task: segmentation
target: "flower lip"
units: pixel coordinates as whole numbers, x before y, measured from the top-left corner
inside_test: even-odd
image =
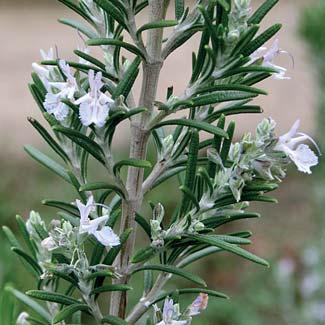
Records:
[[[93,207],[96,206],[104,206],[109,212],[110,208],[102,204],[96,204],[92,195],[88,199],[86,204],[83,204],[80,200],[76,200],[76,204],[79,210],[80,214],[80,220],[79,233],[84,234],[93,235],[102,245],[112,247],[120,245],[120,239],[109,226],[106,226],[106,222],[108,221],[109,217],[107,214],[100,217],[94,219],[90,219],[89,216]]]
[[[103,85],[102,78],[102,73],[97,71],[96,75],[94,70],[89,70],[88,76],[89,84],[89,92],[74,102],[75,105],[80,105],[79,112],[80,118],[83,125],[88,126],[94,124],[99,127],[103,127],[104,126],[110,110],[111,106],[115,101],[101,91]]]
[[[311,167],[318,165],[318,158],[316,154],[310,149],[308,145],[302,143],[307,140],[308,140],[314,144],[318,151],[319,155],[321,154],[319,148],[314,140],[308,135],[304,133],[297,131],[300,125],[300,121],[298,118],[292,126],[288,132],[278,138],[278,141],[275,146],[274,150],[283,152],[294,162],[297,167],[299,171],[306,173],[311,174]]]
[[[279,39],[276,39],[268,50],[266,47],[262,47],[257,50],[251,55],[251,59],[254,61],[261,58],[263,59],[263,64],[265,67],[269,67],[274,69],[278,71],[272,75],[275,77],[273,78],[281,80],[291,79],[290,77],[286,77],[285,75],[287,71],[287,69],[283,67],[277,65],[273,62],[276,57],[282,54],[287,54],[291,57],[294,67],[294,59],[292,55],[288,52],[281,49],[280,50],[279,43]],[[260,53],[265,52],[264,55]]]
[[[313,144],[317,151],[319,156],[322,156],[322,153],[319,147],[314,139],[310,136],[304,133],[300,132],[299,132],[296,134],[303,136],[310,141],[311,141],[312,145]]]

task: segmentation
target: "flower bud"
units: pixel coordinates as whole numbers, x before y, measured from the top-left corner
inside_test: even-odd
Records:
[[[31,323],[28,320],[29,314],[25,312],[22,312],[18,317],[16,323],[18,325],[28,325]]]
[[[160,203],[158,203],[155,207],[153,211],[153,219],[156,220],[157,220],[157,222],[161,223],[164,217],[165,213],[165,211],[163,205]]]
[[[56,243],[52,237],[48,237],[46,238],[41,242],[41,246],[46,249],[46,250],[51,251],[59,247],[57,245]]]

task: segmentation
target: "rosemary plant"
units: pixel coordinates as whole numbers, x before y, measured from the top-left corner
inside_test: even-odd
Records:
[[[31,146],[24,147],[28,154],[71,185],[78,194],[74,203],[48,199],[44,204],[59,209],[58,217],[47,225],[38,213],[32,211],[26,223],[20,216],[16,219],[26,244],[19,243],[9,228],[4,228],[13,250],[36,277],[37,289],[22,293],[11,287],[6,290],[30,308],[18,316],[18,324],[86,324],[92,320],[98,324],[134,324],[142,322],[159,325],[185,325],[208,306],[208,297],[227,298],[224,294],[208,289],[205,281],[184,268],[206,256],[223,251],[235,254],[256,263],[268,266],[267,261],[240,247],[250,243],[251,232],[223,233],[221,226],[240,219],[257,218],[259,214],[246,211],[250,201],[275,202],[267,193],[275,190],[285,175],[286,168],[292,161],[301,172],[311,173],[310,168],[318,163],[317,155],[303,142],[311,138],[298,131],[299,121],[295,123],[289,132],[279,137],[275,135],[275,123],[271,118],[265,119],[258,125],[255,134],[245,134],[239,142],[233,143],[235,123],[226,119],[234,114],[262,113],[261,107],[249,103],[266,91],[252,86],[267,78],[286,79],[286,69],[274,64],[275,58],[286,51],[280,50],[277,39],[268,51],[263,45],[279,31],[282,25],[276,24],[259,33],[260,22],[278,1],[268,0],[252,14],[249,0],[199,0],[187,5],[184,0],[58,0],[74,12],[84,21],[65,19],[59,21],[75,29],[85,42],[86,48],[75,50],[78,61],[65,61],[52,49],[42,53],[42,63],[34,63],[30,90],[52,132],[30,117],[29,121],[58,156],[59,163]],[[167,89],[165,101],[156,100],[161,70],[171,54],[195,35],[199,35],[200,43],[192,58],[192,74],[182,94],[174,94],[172,86]],[[149,203],[146,199],[148,193],[173,176],[178,180],[182,199],[171,215],[165,212],[163,195],[160,202]],[[117,161],[113,140],[116,130],[126,120],[130,130],[129,156]],[[133,276],[141,272],[143,276],[143,294],[135,305],[130,305],[128,298]],[[108,175],[98,183],[87,175],[89,159],[95,161]],[[184,277],[189,283],[188,288],[168,291],[165,286],[172,276]],[[153,142],[156,153],[156,161],[147,161],[148,141]],[[192,304],[182,310],[179,304],[183,295],[194,295]],[[140,93],[136,95],[134,85],[141,71],[142,84]],[[168,6],[175,6],[174,19],[166,18]],[[146,238],[145,247],[137,247],[137,236]],[[137,15],[146,11],[145,23],[140,25]],[[143,207],[149,204],[152,210],[151,215],[144,215]],[[91,54],[94,46],[102,52],[100,58]],[[122,170],[128,171],[125,178]]]

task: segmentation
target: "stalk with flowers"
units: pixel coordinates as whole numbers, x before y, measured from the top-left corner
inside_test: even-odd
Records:
[[[267,261],[240,247],[250,244],[251,232],[224,233],[221,226],[240,219],[257,218],[258,214],[247,211],[250,201],[275,202],[267,193],[275,190],[286,175],[286,168],[292,161],[301,172],[311,173],[311,167],[318,164],[318,157],[304,142],[312,138],[298,131],[299,120],[288,133],[278,138],[275,134],[276,123],[270,118],[265,119],[257,126],[255,134],[246,133],[239,142],[233,142],[235,123],[227,119],[235,114],[262,113],[261,107],[249,103],[266,92],[253,86],[266,78],[287,79],[285,68],[277,66],[274,61],[283,51],[276,40],[269,50],[262,46],[279,31],[281,25],[276,24],[259,33],[260,22],[278,1],[266,0],[253,14],[249,0],[198,0],[189,5],[183,0],[109,0],[58,0],[80,16],[81,20],[60,19],[62,23],[75,29],[85,42],[86,48],[75,50],[78,61],[66,61],[53,50],[42,51],[42,62],[33,64],[31,92],[52,132],[30,117],[30,122],[58,156],[59,162],[30,146],[24,147],[29,155],[70,184],[79,197],[73,202],[46,199],[45,205],[59,209],[58,216],[47,225],[38,213],[32,211],[27,221],[16,218],[25,243],[19,243],[9,228],[3,228],[14,251],[35,276],[37,286],[23,294],[10,286],[6,290],[30,308],[18,316],[18,324],[87,324],[91,319],[97,324],[128,324],[187,325],[208,306],[208,298],[228,298],[224,294],[207,288],[203,279],[187,270],[188,266],[211,254],[222,252],[231,253],[267,267]],[[157,91],[161,70],[170,55],[195,35],[200,35],[200,46],[192,55],[192,75],[182,94],[174,94],[172,86],[167,89],[165,101],[157,101]],[[165,211],[163,195],[160,202],[147,202],[147,194],[170,178],[177,178],[182,199],[175,211]],[[127,121],[130,131],[129,156],[117,161],[113,139],[121,123]],[[143,273],[143,292],[134,305],[129,303],[133,275]],[[88,161],[93,161],[103,168],[108,177],[95,182],[88,174]],[[185,289],[166,290],[167,283],[173,276],[185,278],[189,284]],[[156,153],[155,161],[149,161],[147,153],[149,140],[153,143]],[[182,310],[181,303],[183,295],[194,295],[192,304]],[[138,14],[145,12],[147,18],[142,26],[138,21]],[[142,78],[141,92],[136,94],[135,81]],[[146,236],[146,245],[139,248],[137,238]],[[92,47],[99,47],[102,56],[92,56]],[[166,17],[170,6],[175,8],[174,18]],[[150,206],[151,214],[143,213],[145,206]]]

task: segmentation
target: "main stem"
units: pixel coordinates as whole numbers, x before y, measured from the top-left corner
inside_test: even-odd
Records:
[[[143,113],[140,118],[136,118],[131,121],[131,133],[130,158],[142,160],[146,158],[147,154],[147,147],[150,131],[146,127],[151,118],[156,97],[158,84],[160,73],[162,67],[161,52],[163,33],[163,29],[153,29],[148,32],[147,51],[148,57],[147,61],[143,63],[143,78],[139,106],[147,107],[147,112]],[[136,237],[136,222],[135,220],[136,212],[141,208],[143,200],[143,194],[142,187],[144,179],[144,170],[139,168],[129,167],[126,185],[128,196],[123,202],[122,207],[122,214],[120,228],[121,234],[127,229],[132,229],[131,235],[127,242],[123,247],[116,265],[120,271],[125,273],[129,266],[131,256],[133,255]],[[127,302],[127,294],[124,292],[115,292],[111,295],[110,314],[125,319]],[[164,19],[169,0],[149,0],[149,22],[158,21]],[[122,274],[122,276],[117,282],[125,284],[130,280],[126,274]]]

